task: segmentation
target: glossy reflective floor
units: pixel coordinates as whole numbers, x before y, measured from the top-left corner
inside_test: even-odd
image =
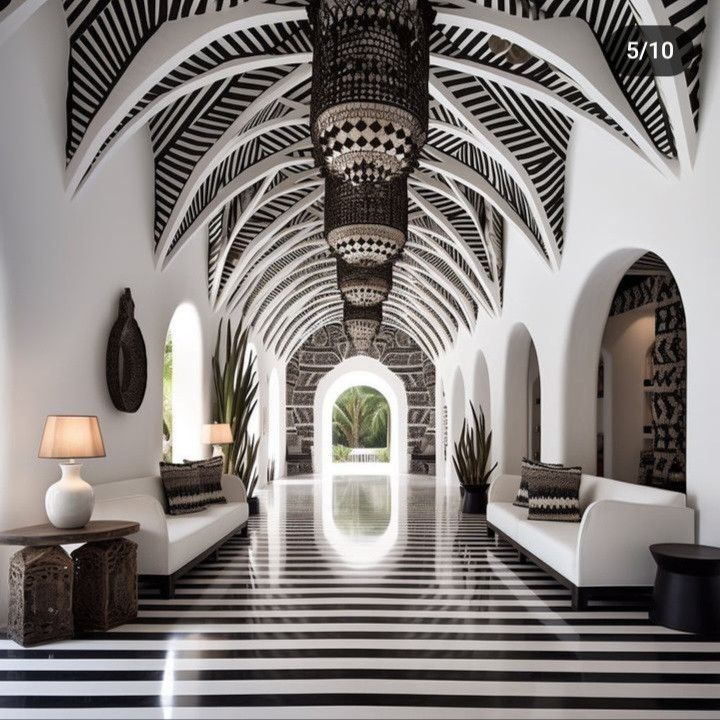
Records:
[[[572,612],[566,590],[531,565],[519,565],[513,551],[486,539],[483,519],[459,514],[457,488],[439,488],[428,478],[339,477],[278,481],[262,497],[263,515],[251,519],[250,541],[238,538],[224,547],[219,562],[206,562],[179,583],[176,598],[165,602],[145,593],[138,622],[103,635],[31,650],[0,640],[0,717],[131,718],[666,718],[720,718],[720,642],[708,642],[650,625],[642,607],[606,605],[588,612]]]

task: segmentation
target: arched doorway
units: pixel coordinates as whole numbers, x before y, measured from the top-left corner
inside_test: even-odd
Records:
[[[185,459],[197,459],[202,457],[201,430],[203,419],[203,393],[202,389],[203,369],[202,353],[203,347],[200,319],[194,306],[190,303],[182,303],[174,312],[168,330],[164,351],[163,384],[163,459],[181,464]]]
[[[404,385],[398,376],[377,360],[364,356],[356,356],[345,360],[324,376],[318,384],[314,402],[314,434],[315,442],[313,462],[315,471],[322,473],[337,471],[366,473],[373,472],[397,472],[406,473],[408,469],[408,449],[407,426],[408,404]],[[357,386],[372,388],[386,398],[389,408],[391,433],[389,463],[349,463],[337,464],[333,462],[333,410],[337,399],[346,391]]]
[[[662,259],[636,247],[613,251],[596,265],[587,278],[575,306],[569,337],[574,340],[567,345],[564,363],[564,384],[570,391],[564,393],[559,437],[561,445],[558,455],[566,464],[575,464],[594,470],[597,465],[598,406],[597,401],[598,366],[604,342],[606,351],[610,338],[605,332],[609,317],[617,315],[621,305],[618,292],[643,297],[650,284],[659,312],[657,317],[652,313],[643,321],[645,341],[635,344],[642,349],[633,355],[634,392],[627,397],[632,406],[635,458],[624,467],[636,469],[623,471],[616,446],[613,451],[612,472],[614,478],[637,482],[640,477],[640,441],[644,439],[645,378],[650,381],[650,392],[654,394],[651,378],[645,377],[647,348],[659,338],[664,347],[658,351],[664,356],[673,345],[685,352],[686,338],[672,340],[668,337],[686,324],[681,296],[671,272]],[[676,448],[656,447],[654,438],[670,440],[685,449],[685,374],[672,371],[667,376],[675,375],[683,389],[662,383],[660,390],[669,389],[671,393],[658,393],[658,425],[665,426],[656,434],[653,429],[653,473],[663,478],[662,482],[651,482],[684,492],[684,478],[674,458],[663,454],[669,450],[674,453]],[[618,436],[617,422],[620,411],[615,402],[622,384],[619,364],[614,356],[605,366],[605,372],[610,369],[613,412],[612,437],[603,439],[606,445]],[[650,273],[655,279],[639,281],[647,283],[645,288],[638,287],[638,263],[647,271],[652,264],[663,273]],[[653,335],[657,321],[662,334],[668,336],[663,338]],[[633,317],[629,315],[621,321],[631,327]],[[656,466],[655,451],[660,459]],[[635,280],[624,280],[628,275]]]
[[[603,413],[597,416],[598,448],[597,471],[619,480],[663,487],[684,492],[686,460],[686,404],[687,348],[685,313],[678,286],[669,268],[661,258],[652,253],[646,253],[629,266],[618,283],[610,305],[602,337],[600,363],[603,373],[598,382],[598,402],[603,404]],[[604,449],[609,449],[612,463],[607,463]]]

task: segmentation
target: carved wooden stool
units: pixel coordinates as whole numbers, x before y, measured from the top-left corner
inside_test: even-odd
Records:
[[[61,547],[54,546],[38,547],[28,547],[14,554],[10,562],[9,581],[10,590],[8,624],[8,637],[21,645],[27,646],[73,638],[73,614],[72,607],[73,585],[73,573],[72,560]]]
[[[78,631],[105,631],[136,619],[138,605],[137,544],[125,538],[111,541],[89,543],[73,551],[74,575],[73,607],[75,626]]]

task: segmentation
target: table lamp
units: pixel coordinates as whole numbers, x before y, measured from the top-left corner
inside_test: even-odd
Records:
[[[105,457],[105,450],[97,416],[48,416],[44,428],[38,455],[41,458],[49,458],[63,460],[60,464],[62,477],[47,490],[45,501],[46,513],[53,526],[63,529],[79,528],[86,525],[91,517],[94,504],[94,495],[92,487],[81,478],[81,465],[76,459]]]
[[[201,443],[213,445],[216,455],[222,455],[222,445],[232,444],[234,440],[230,425],[226,423],[215,423],[211,424],[206,424],[202,426]]]

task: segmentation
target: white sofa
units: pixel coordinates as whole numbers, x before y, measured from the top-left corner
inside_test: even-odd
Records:
[[[222,475],[222,488],[228,503],[211,505],[198,513],[174,516],[166,514],[164,493],[159,475],[94,485],[95,505],[92,520],[124,519],[140,522],[140,531],[130,538],[138,544],[138,573],[142,579],[157,582],[164,597],[172,597],[176,579],[214,552],[232,536],[238,533],[247,536],[248,506],[244,487],[240,479],[233,475]]]
[[[695,512],[686,506],[686,496],[680,493],[583,474],[580,487],[580,503],[583,513],[581,523],[528,520],[528,509],[512,505],[520,485],[520,475],[499,475],[491,484],[488,495],[487,522],[489,536],[496,534],[518,549],[521,558],[530,558],[571,590],[573,608],[585,608],[588,598],[614,595],[632,588],[648,588],[654,584],[655,564],[649,551],[650,544],[662,542],[692,543],[695,539]]]

